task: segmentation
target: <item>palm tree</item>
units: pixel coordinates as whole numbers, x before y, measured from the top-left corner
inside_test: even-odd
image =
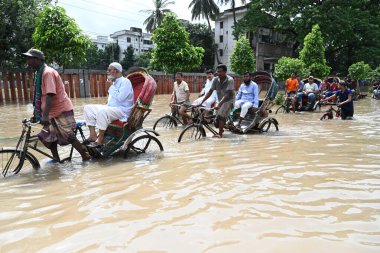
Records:
[[[210,19],[214,21],[216,17],[219,13],[219,8],[216,3],[212,0],[192,0],[190,4],[189,3],[189,8],[193,7],[192,8],[192,20],[197,19],[203,18],[206,19],[208,24],[209,30],[211,33],[211,28]]]
[[[227,5],[225,4],[231,3],[231,8],[233,12],[234,26],[235,28],[237,24],[236,18],[236,14],[235,11],[236,1],[234,0],[219,0],[221,4]],[[246,0],[241,0],[241,2],[243,5],[246,4]]]
[[[165,14],[172,11],[169,9],[165,9],[168,5],[176,3],[174,1],[166,0],[153,0],[154,5],[155,9],[151,10],[143,10],[140,12],[144,12],[150,14],[150,16],[145,20],[143,24],[146,25],[146,31],[151,33],[160,25],[163,20]]]
[[[192,11],[192,20],[197,19],[203,18],[207,20],[209,32],[212,34],[212,30],[210,22],[210,19],[215,21],[215,19],[219,13],[219,8],[214,1],[215,0],[192,0],[190,4],[189,3],[189,8],[193,7],[192,8],[191,13]],[[220,61],[218,53],[216,46],[215,49],[215,53],[218,65]],[[215,45],[214,36],[212,36],[213,38],[213,44]]]

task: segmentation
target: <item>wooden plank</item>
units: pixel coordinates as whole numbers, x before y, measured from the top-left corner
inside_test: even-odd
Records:
[[[28,86],[27,82],[26,73],[22,73],[22,81],[23,89],[22,87],[23,91],[24,101],[28,102],[30,100],[29,97],[29,93]]]
[[[23,101],[23,93],[21,79],[21,74],[22,73],[18,72],[14,74],[16,75],[16,80],[17,92],[18,100],[19,102]]]
[[[79,92],[80,86],[79,79],[79,75],[75,75],[77,74],[73,75],[74,80],[73,84],[74,83],[75,98],[79,98],[80,96],[80,90]]]
[[[95,91],[96,79],[96,75],[91,73],[89,77],[90,79],[89,78],[90,82],[90,97],[94,97],[95,95]]]
[[[35,89],[34,85],[35,87],[34,82],[34,76],[32,72],[31,72],[29,73],[28,74],[28,80],[29,90],[29,94],[31,102],[33,102],[34,98],[34,87]]]
[[[15,83],[14,74],[13,72],[9,72],[9,85],[11,96],[11,100],[12,102],[16,102],[17,101],[16,94],[16,90]]]
[[[95,97],[98,97],[99,95],[99,76],[100,75],[96,74],[95,89]]]
[[[71,74],[70,77],[70,82],[69,86],[70,94],[70,98],[75,98],[74,86],[75,86],[74,82],[75,78],[74,75],[76,74]]]
[[[4,101],[5,91],[5,84],[7,83],[6,72],[4,71],[2,71],[2,76],[3,86],[0,85],[0,102],[2,103]],[[3,94],[3,89],[4,91],[4,97]]]

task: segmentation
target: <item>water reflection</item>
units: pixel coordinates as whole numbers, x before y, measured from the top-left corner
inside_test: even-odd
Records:
[[[380,207],[379,102],[368,98],[355,103],[355,120],[349,121],[332,120],[319,121],[321,113],[285,114],[276,116],[280,124],[280,131],[272,134],[237,135],[227,133],[224,140],[208,138],[192,143],[176,143],[181,128],[162,132],[160,137],[165,149],[163,156],[137,158],[128,160],[118,157],[83,163],[77,153],[71,163],[51,164],[44,160],[42,170],[0,180],[2,210],[0,216],[0,252],[234,252],[251,252],[255,249],[266,252],[332,252],[378,252],[380,248]],[[0,124],[0,146],[10,146],[15,143],[21,130],[20,120],[28,115],[25,105],[8,105],[0,107],[0,113],[7,121]],[[155,96],[152,114],[144,122],[145,127],[151,127],[156,119],[169,111],[169,95]],[[104,102],[100,100],[74,99],[77,118],[81,118],[82,107],[85,103]]]

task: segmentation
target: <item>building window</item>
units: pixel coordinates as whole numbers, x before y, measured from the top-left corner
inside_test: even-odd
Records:
[[[220,43],[223,43],[223,35],[220,35],[219,37]]]
[[[223,56],[223,49],[219,49],[219,55],[222,56]]]
[[[135,51],[138,51],[138,49],[135,49]]]
[[[129,37],[127,37],[127,42],[131,43],[129,42],[131,42],[131,38]]]
[[[221,21],[220,24],[220,29],[223,29],[223,21]]]
[[[138,41],[137,37],[135,40]]]

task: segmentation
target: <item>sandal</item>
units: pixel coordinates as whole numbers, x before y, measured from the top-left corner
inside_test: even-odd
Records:
[[[87,147],[92,148],[99,148],[103,147],[103,144],[99,144],[99,143],[95,141],[96,142],[91,142],[91,143],[87,145]]]
[[[219,134],[216,134],[211,137],[213,138],[221,138],[223,137]]]

